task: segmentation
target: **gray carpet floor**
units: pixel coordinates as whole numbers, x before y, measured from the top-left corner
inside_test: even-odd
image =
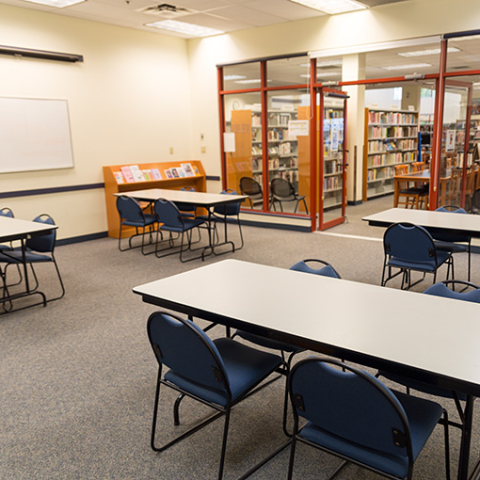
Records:
[[[139,250],[119,253],[116,240],[107,238],[73,245],[57,247],[56,254],[67,292],[64,298],[45,307],[35,307],[0,317],[0,476],[4,480],[143,479],[216,479],[223,421],[217,421],[180,444],[161,454],[151,451],[149,444],[157,366],[146,335],[146,319],[155,308],[142,303],[140,298],[132,293],[132,287],[207,264],[231,258],[287,268],[302,258],[320,258],[332,263],[344,278],[379,285],[383,260],[382,229],[365,226],[360,217],[374,206],[369,201],[364,208],[354,207],[347,211],[348,223],[322,233],[305,233],[248,227],[244,227],[245,247],[237,252],[182,264],[176,256],[160,259],[141,255]],[[232,416],[226,463],[226,479],[236,478],[286,440],[281,427],[284,382],[283,378],[236,407]],[[444,478],[443,435],[438,427],[417,462],[414,475],[415,479],[436,480]],[[323,479],[336,468],[338,460],[312,449],[299,447],[294,479]],[[162,438],[167,438],[208,413],[207,409],[187,400],[181,405],[182,426],[175,428],[172,421],[172,400],[176,397],[170,393],[161,398]],[[287,478],[288,454],[286,450],[250,478],[255,479]],[[55,294],[56,281],[50,264],[37,269],[43,289],[50,295]],[[338,479],[373,479],[379,476],[349,465],[339,474]],[[458,456],[459,432],[451,429],[453,474]],[[466,257],[461,253],[456,260],[456,278],[466,278]],[[473,281],[480,282],[478,254],[473,256]],[[478,435],[479,419],[476,415],[473,453],[478,456]],[[211,332],[212,336],[224,335],[224,329],[218,325]],[[455,408],[451,401],[442,402],[455,418]],[[432,283],[430,278],[416,288],[421,291]],[[408,304],[394,307],[403,308],[408,316]],[[399,287],[392,281],[391,289]]]

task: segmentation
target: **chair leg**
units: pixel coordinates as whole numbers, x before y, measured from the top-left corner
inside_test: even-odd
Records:
[[[185,396],[182,392],[177,398],[174,404],[174,425],[178,426],[179,424],[180,426],[179,411],[180,403]]]
[[[292,438],[289,463],[287,480],[292,480],[294,461],[296,445],[296,437],[295,435],[297,431],[298,427],[298,420],[296,420],[295,423],[294,434]]]
[[[221,453],[220,460],[218,479],[222,480],[223,476],[224,467],[226,451],[227,443],[228,432],[230,416],[230,406],[228,406],[225,415],[224,433],[223,436]]]

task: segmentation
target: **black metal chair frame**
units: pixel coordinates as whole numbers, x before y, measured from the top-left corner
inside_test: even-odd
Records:
[[[437,256],[437,252],[433,238],[427,230],[421,226],[405,223],[401,223],[404,225],[414,227],[423,231],[431,240],[431,246],[429,249],[429,253],[430,257],[434,258],[436,267],[433,272],[419,268],[405,268],[388,265],[390,255],[389,252],[389,245],[384,242],[384,260],[382,276],[381,286],[386,286],[387,282],[401,274],[402,276],[402,280],[401,289],[409,290],[409,289],[423,281],[426,277],[426,273],[432,273],[434,277],[433,282],[434,284],[436,281],[436,276],[438,269],[441,265],[438,264]],[[454,263],[453,256],[450,254],[448,259],[443,263],[447,263],[447,273],[446,278],[449,279],[451,268],[452,275],[452,279],[454,279]],[[411,271],[417,271],[423,273],[423,277],[413,283],[411,281]],[[399,224],[393,224],[386,230],[385,234],[392,228]],[[392,268],[399,268],[398,272],[392,274]],[[388,267],[388,276],[385,275],[387,270]]]
[[[305,196],[298,196],[292,184],[287,180],[283,178],[278,177],[272,179],[270,183],[270,192],[271,190],[270,203],[271,207],[276,211],[275,202],[279,202],[280,206],[280,211],[283,212],[282,202],[296,202],[294,210],[296,214],[299,204],[302,200],[304,205],[306,214],[308,214],[308,208],[306,203]],[[280,182],[285,184],[284,185],[288,187],[288,194],[282,195],[280,193],[275,185]]]
[[[221,406],[204,400],[180,388],[171,382],[162,378],[163,365],[161,361],[162,356],[157,346],[152,345],[159,364],[156,387],[150,446],[156,452],[162,452],[195,433],[222,416],[225,416],[218,479],[221,480],[223,476],[229,424],[231,409],[236,405],[242,401],[273,383],[277,378],[264,382],[267,377],[263,378],[246,393],[233,401],[228,387],[225,383],[225,373],[215,354],[207,343],[204,341],[205,347],[209,350],[216,361],[216,365],[218,380],[225,384],[229,396],[226,407]],[[155,442],[160,394],[161,385],[168,387],[180,393],[174,403],[174,425],[178,426],[180,424],[179,411],[180,402],[184,397],[188,397],[201,403],[217,411],[217,412],[167,443],[161,446],[157,446]],[[169,316],[180,322],[191,330],[198,336],[198,333],[187,321],[175,315],[168,313]],[[149,320],[156,314],[152,314]],[[200,340],[205,341],[200,336]]]
[[[263,190],[260,184],[254,179],[250,177],[242,177],[239,182],[240,190],[242,194],[248,196],[248,200],[252,209],[253,209],[255,205],[259,204],[263,204]],[[255,189],[248,189],[244,183],[249,182],[251,186],[255,187]]]

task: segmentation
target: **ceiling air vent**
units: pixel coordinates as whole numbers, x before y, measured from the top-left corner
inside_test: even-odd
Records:
[[[182,7],[177,7],[177,6],[165,3],[157,4],[146,7],[139,10],[138,11],[142,13],[153,15],[160,17],[164,19],[176,19],[180,17],[194,13],[198,13],[196,11],[187,9]]]

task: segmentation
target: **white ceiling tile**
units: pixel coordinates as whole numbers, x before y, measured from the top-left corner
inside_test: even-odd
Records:
[[[208,12],[229,19],[235,19],[236,21],[244,23],[250,26],[255,26],[255,27],[285,22],[283,18],[273,15],[249,9],[240,5],[239,6],[231,5]]]
[[[226,32],[242,29],[251,28],[251,25],[246,24],[233,19],[221,17],[207,13],[200,13],[186,16],[179,19],[179,20],[184,22],[202,26],[206,27],[213,28]]]
[[[241,5],[244,7],[270,14],[274,13],[277,16],[289,21],[298,20],[306,18],[322,16],[326,14],[310,8],[302,6],[296,3],[291,2],[288,0],[250,0]]]

